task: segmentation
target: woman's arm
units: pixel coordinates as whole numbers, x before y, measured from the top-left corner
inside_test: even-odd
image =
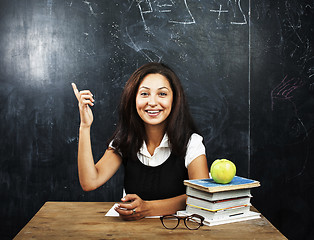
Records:
[[[172,198],[160,200],[148,201],[143,201],[141,198],[134,194],[128,194],[122,199],[122,203],[116,208],[116,210],[124,220],[135,220],[140,219],[147,216],[159,216],[163,215],[174,214],[180,210],[184,210],[186,206],[186,200],[187,196],[184,194]],[[198,179],[209,178],[209,174],[207,162],[205,155],[201,155],[196,158],[189,164],[188,169],[189,179]],[[135,214],[133,211],[134,208]]]
[[[124,198],[120,199],[123,201],[115,209],[120,215],[124,220],[137,220],[149,216],[160,216],[164,215],[175,214],[177,211],[185,209],[186,203],[186,195],[184,194],[171,198],[167,199],[147,201],[142,200],[138,195],[134,194],[127,194]]]
[[[105,153],[101,159],[95,164],[93,158],[91,149],[89,133],[86,132],[88,131],[84,129],[80,131],[78,157],[78,164],[79,178],[81,186],[84,191],[91,191],[96,189],[101,186],[109,180],[116,172],[119,168],[122,162],[122,158],[117,154],[115,153],[113,149],[107,149]]]
[[[92,93],[88,90],[79,91],[74,83],[72,83],[73,90],[78,102],[80,114],[80,126],[79,133],[78,156],[78,170],[80,183],[84,191],[90,191],[95,189],[104,184],[118,169],[122,162],[121,157],[112,150],[107,150],[103,156],[96,165],[95,165],[91,147],[90,132],[91,125],[93,121],[93,115],[90,107],[94,105],[94,101]]]
[[[188,165],[188,171],[189,179],[202,179],[209,178],[209,172],[208,167],[207,160],[205,155],[201,155],[197,157]]]

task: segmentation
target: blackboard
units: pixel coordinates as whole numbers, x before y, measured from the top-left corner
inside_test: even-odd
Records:
[[[75,82],[80,89],[91,89],[97,102],[93,108],[95,118],[92,129],[92,138],[94,158],[99,159],[105,151],[107,141],[115,127],[120,93],[130,74],[138,67],[150,61],[161,61],[173,68],[180,78],[187,94],[191,111],[205,141],[208,165],[218,158],[227,158],[235,162],[238,175],[259,180],[262,186],[254,191],[254,205],[281,231],[290,238],[297,236],[314,236],[309,224],[313,217],[309,214],[313,211],[308,192],[314,188],[310,175],[313,168],[313,129],[314,121],[313,108],[313,2],[294,1],[228,0],[217,1],[169,0],[84,1],[58,0],[1,0],[0,5],[0,135],[0,164],[1,238],[10,239],[23,227],[46,201],[118,201],[122,193],[123,175],[120,171],[105,185],[93,192],[83,192],[78,181],[76,157],[77,149],[79,118],[76,100],[71,89],[71,82]],[[295,216],[301,223],[294,226]]]
[[[314,26],[313,1],[256,1],[252,6],[252,43],[252,86],[251,90],[252,102],[251,121],[252,144],[251,175],[261,180],[262,188],[254,192],[255,205],[259,206],[265,216],[290,239],[313,239],[314,233],[311,226],[314,221],[313,216],[313,201],[310,196],[314,189],[313,181],[314,139],[314,93],[313,89],[314,75],[313,40]]]

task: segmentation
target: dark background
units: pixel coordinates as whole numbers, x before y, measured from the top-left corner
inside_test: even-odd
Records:
[[[93,108],[95,118],[92,129],[92,138],[94,158],[99,159],[105,151],[107,141],[115,128],[119,98],[124,85],[131,73],[138,67],[150,61],[162,61],[174,69],[181,79],[187,95],[192,113],[204,137],[209,165],[217,158],[227,158],[236,163],[238,175],[261,181],[261,187],[253,190],[253,205],[289,239],[313,239],[313,200],[310,196],[314,189],[313,173],[314,149],[314,94],[313,17],[314,1],[231,0],[218,1],[184,0],[107,1],[33,0],[1,0],[0,5],[0,219],[0,239],[12,239],[41,207],[47,201],[118,201],[122,193],[122,175],[121,170],[105,185],[93,192],[83,192],[78,181],[76,157],[77,153],[79,118],[77,103],[70,84],[75,81],[79,89],[91,89],[97,102]]]

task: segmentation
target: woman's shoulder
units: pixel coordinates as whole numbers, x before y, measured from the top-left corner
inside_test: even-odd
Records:
[[[190,138],[187,148],[185,159],[185,165],[187,168],[189,164],[196,158],[201,155],[206,155],[206,152],[205,147],[203,143],[203,137],[200,135],[196,133],[193,133]]]
[[[190,137],[189,142],[192,143],[190,142],[195,142],[200,143],[198,142],[203,142],[203,137],[197,133],[193,133]]]

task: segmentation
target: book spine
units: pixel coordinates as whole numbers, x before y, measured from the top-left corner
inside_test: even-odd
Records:
[[[252,197],[252,195],[250,193],[250,189],[233,190],[229,191],[220,192],[214,193],[205,192],[194,188],[189,186],[187,186],[186,190],[186,194],[189,196],[195,197],[210,201],[214,201],[226,199],[242,197]]]
[[[260,182],[254,180],[243,178],[244,177],[235,176],[231,182],[227,184],[221,184],[215,183],[213,179],[202,179],[188,180],[184,180],[184,185],[189,186],[202,191],[213,193],[227,191],[231,190],[250,189],[254,187],[258,187],[260,186]]]
[[[211,209],[199,206],[198,206],[191,204],[187,204],[187,205],[192,207],[201,209],[207,211],[215,213],[222,211],[225,211],[226,210],[238,208],[250,206],[250,204],[240,205],[230,207],[217,209]]]
[[[214,201],[210,201],[202,199],[201,198],[188,196],[187,200],[187,204],[194,205],[211,210],[216,211],[222,209],[226,209],[235,207],[242,206],[250,204],[250,198],[248,197],[244,197],[229,199],[220,200]]]
[[[212,212],[214,211],[208,211],[197,207],[191,206],[188,205],[186,208],[186,212],[189,214],[198,214],[206,218],[207,219],[220,219],[232,217],[246,213],[250,211],[249,209],[250,207],[249,206],[245,207],[239,207],[237,208]]]

